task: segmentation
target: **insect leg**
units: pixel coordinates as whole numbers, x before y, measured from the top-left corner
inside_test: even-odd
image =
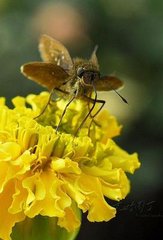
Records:
[[[90,114],[91,118],[91,121],[88,128],[88,137],[90,134],[90,129],[93,122],[98,126],[100,126],[94,119],[102,109],[105,104],[105,101],[103,100],[96,99],[96,103],[101,103],[102,104],[95,114],[94,115]],[[95,100],[87,96],[85,96],[86,101],[88,101],[88,108],[89,106],[90,101],[92,104],[94,101]]]
[[[96,104],[97,100],[97,93],[95,88],[93,84],[92,84],[94,91],[95,94],[95,98],[93,99],[85,95],[83,96],[86,97],[87,100],[91,99],[93,104],[91,108],[90,108],[88,113],[82,121],[80,125],[76,131],[74,135],[75,137],[79,131],[80,130],[87,119],[91,114],[91,113],[93,110]]]
[[[101,105],[99,109],[97,111],[92,117],[91,115],[92,119],[89,126],[89,132],[90,134],[90,129],[93,122],[94,121],[96,125],[98,125],[99,126],[94,119],[102,109],[104,107],[105,103],[105,101],[103,100],[97,100],[98,103],[101,103]]]
[[[98,114],[102,109],[104,106],[106,102],[105,100],[101,100],[97,99],[96,101],[97,103],[101,103],[101,106],[100,107],[94,115],[91,115],[92,119],[93,120]]]
[[[63,118],[69,105],[72,103],[70,102],[74,102],[73,101],[76,97],[76,95],[73,95],[73,96],[70,100],[66,105],[60,119],[58,126],[56,128],[56,132],[57,132],[59,128]]]
[[[66,94],[70,94],[70,93],[59,88],[56,88],[54,89],[62,93]]]
[[[41,111],[39,115],[34,118],[35,119],[39,118],[46,110],[48,106],[49,105],[52,98],[54,88],[50,93],[48,100],[42,111]]]
[[[56,90],[65,94],[69,94],[69,92],[64,91],[58,88],[55,88],[51,90],[48,100],[42,111],[41,111],[39,115],[34,118],[35,119],[39,118],[46,110],[48,106],[49,105],[53,95],[54,90]]]
[[[101,103],[102,104],[95,114],[94,115],[90,114],[92,119],[93,118],[102,110],[102,109],[106,102],[105,100],[96,99],[96,103]],[[84,94],[84,99],[89,102],[94,103],[95,99],[92,98],[85,95]],[[89,110],[90,112],[90,109]]]
[[[90,103],[94,102],[93,101],[89,101],[87,97],[87,102],[88,110],[90,111],[91,108]],[[90,113],[90,118],[93,119],[91,120],[95,122],[95,124],[97,124],[94,119],[93,118],[92,113]],[[91,98],[91,94],[90,96],[86,96],[90,98]]]

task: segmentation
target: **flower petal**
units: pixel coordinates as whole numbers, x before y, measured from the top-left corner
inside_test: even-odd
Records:
[[[140,167],[140,162],[139,162],[137,153],[131,154],[129,154],[114,143],[113,146],[113,150],[112,154],[109,158],[109,159],[113,165],[114,168],[121,168],[125,171],[133,174],[136,169]]]
[[[8,212],[8,208],[9,208],[12,202],[12,196],[14,192],[14,181],[10,181],[6,186],[3,192],[3,193],[0,194],[0,238],[4,239],[5,240],[11,240],[10,235],[12,231],[12,227],[16,224],[14,223],[22,221],[25,219],[25,214],[24,216],[23,212],[16,214],[12,214]]]

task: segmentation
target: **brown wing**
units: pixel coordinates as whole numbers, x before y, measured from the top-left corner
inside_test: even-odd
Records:
[[[69,75],[59,66],[55,65],[51,63],[33,62],[25,64],[21,67],[21,71],[23,75],[24,75],[31,80],[32,80],[41,85],[51,90],[54,88],[59,87],[63,84],[68,77]]]
[[[42,35],[40,39],[39,45],[39,49],[42,59],[46,62],[50,62],[60,66],[66,70],[68,70],[72,68],[73,64],[72,60],[68,51],[60,42],[46,35]]]
[[[123,86],[123,82],[121,80],[114,76],[104,76],[99,79],[95,80],[95,86],[97,91],[109,91],[118,89]]]
[[[99,67],[98,60],[96,54],[96,52],[98,48],[97,44],[94,49],[94,50],[91,55],[90,60],[97,68],[99,71]]]

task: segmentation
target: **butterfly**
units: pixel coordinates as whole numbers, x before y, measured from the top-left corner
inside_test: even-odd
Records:
[[[116,90],[123,86],[123,82],[115,76],[101,76],[97,56],[96,57],[97,45],[95,48],[89,59],[75,58],[72,59],[66,47],[62,43],[57,40],[52,38],[47,35],[42,35],[39,42],[39,49],[43,62],[30,62],[25,64],[21,67],[21,71],[28,79],[32,80],[41,85],[47,88],[51,93],[47,104],[39,116],[43,113],[51,100],[52,95],[56,91],[60,94],[65,97],[69,100],[65,107],[56,130],[58,131],[60,125],[68,107],[76,99],[82,99],[88,103],[88,111],[86,115],[82,121],[77,131],[78,132],[86,121],[88,117],[94,118],[101,110],[105,104],[105,100],[98,99],[98,91],[109,91],[114,90],[121,97],[124,102],[127,102]],[[98,110],[94,114],[92,113],[97,103],[100,103],[101,105]]]

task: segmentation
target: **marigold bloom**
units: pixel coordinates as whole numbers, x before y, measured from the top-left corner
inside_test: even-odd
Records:
[[[25,98],[21,97],[17,97],[13,99],[14,108],[10,109],[6,106],[3,98],[0,99],[0,207],[0,238],[6,240],[10,239],[10,235],[13,227],[16,223],[22,221],[26,218],[33,218],[38,215],[53,217],[57,218],[57,224],[69,231],[73,231],[80,226],[80,220],[75,210],[76,206],[84,212],[88,212],[88,221],[107,221],[114,217],[116,213],[116,209],[109,205],[106,201],[104,197],[118,201],[125,198],[130,189],[130,184],[125,172],[133,173],[140,165],[136,153],[130,155],[119,147],[116,144],[112,139],[120,133],[121,126],[118,125],[116,119],[106,111],[102,111],[92,124],[89,137],[87,131],[91,120],[87,120],[80,132],[78,137],[74,138],[73,134],[77,128],[86,113],[84,103],[79,100],[74,101],[66,113],[60,128],[60,132],[56,134],[55,128],[59,121],[66,102],[66,100],[60,100],[51,105],[49,105],[45,113],[38,118],[34,119],[39,113],[47,101],[50,93],[44,92],[39,95],[30,95]]]

